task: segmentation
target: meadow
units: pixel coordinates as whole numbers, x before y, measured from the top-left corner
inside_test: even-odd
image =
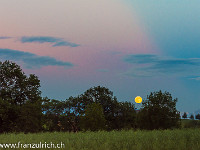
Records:
[[[44,142],[48,143],[52,142],[56,144],[62,142],[65,144],[65,149],[70,150],[200,150],[200,129],[196,129],[186,129],[164,130],[159,130],[147,131],[135,130],[137,131],[132,130],[114,131],[109,132],[105,131],[93,132],[64,133],[60,132],[50,133],[24,134],[23,133],[15,134],[14,133],[8,134],[0,134],[0,144],[7,143],[18,143],[20,140],[20,143],[35,143]]]

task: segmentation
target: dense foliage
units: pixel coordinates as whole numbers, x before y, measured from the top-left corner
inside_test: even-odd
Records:
[[[40,95],[41,93],[39,89],[40,85],[40,82],[36,75],[31,74],[28,78],[17,64],[7,61],[4,62],[0,62],[0,132],[25,131],[23,132],[36,132],[40,130],[41,125],[41,117],[42,113],[41,108],[41,97]]]
[[[132,129],[136,128],[145,129],[162,129],[175,128],[179,126],[179,114],[176,108],[177,99],[173,100],[171,95],[168,92],[162,93],[162,91],[151,93],[143,103],[139,113],[136,113],[134,104],[130,102],[119,102],[117,99],[109,89],[101,86],[93,87],[87,90],[82,94],[75,97],[70,97],[63,101],[51,99],[47,97],[41,98],[41,92],[39,89],[40,85],[40,81],[37,76],[33,75],[27,76],[25,74],[17,64],[9,61],[0,62],[0,132],[24,132],[53,131],[70,131],[75,132],[83,130],[89,130],[93,131],[102,130],[111,130]]]
[[[159,92],[149,93],[151,94],[147,97],[147,101],[144,101],[143,103],[143,107],[139,113],[138,116],[138,126],[143,129],[151,129],[149,130],[157,129],[161,129],[176,128],[180,126],[180,115],[176,108],[176,105],[177,99],[172,99],[172,97],[170,93],[166,92],[162,93],[162,91],[157,91]]]
[[[85,111],[85,112],[84,116],[81,117],[80,122],[81,128],[84,130],[89,130],[94,131],[101,130],[105,129],[106,120],[104,114],[103,109],[101,105],[102,104],[97,103],[93,103],[89,105],[88,105]]]

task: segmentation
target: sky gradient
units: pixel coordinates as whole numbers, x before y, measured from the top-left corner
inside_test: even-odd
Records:
[[[179,111],[193,112],[200,109],[200,96],[199,92],[200,86],[200,15],[200,1],[196,0],[190,1],[186,0],[160,1],[151,0],[147,1],[143,0],[103,0],[99,1],[89,0],[80,1],[70,0],[11,0],[13,1],[2,0],[0,7],[0,60],[3,61],[9,59],[21,65],[26,74],[35,73],[41,81],[41,86],[42,96],[47,96],[55,99],[64,100],[71,96],[76,96],[82,93],[91,87],[100,85],[109,88],[120,101],[130,101],[134,102],[134,98],[139,95],[145,99],[150,92],[161,90],[170,92],[174,98],[178,98],[177,107]]]

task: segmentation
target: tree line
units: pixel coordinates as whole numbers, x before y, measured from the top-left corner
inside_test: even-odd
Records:
[[[142,108],[137,112],[135,106],[132,102],[123,101],[125,102],[119,102],[112,92],[108,88],[99,86],[93,87],[87,90],[82,94],[75,97],[70,97],[67,99],[62,101],[60,100],[50,99],[47,97],[42,97],[40,89],[40,81],[36,75],[31,74],[27,77],[18,64],[10,61],[6,61],[4,62],[0,62],[0,133],[9,132],[50,132],[57,131],[72,132],[85,131],[89,130],[92,131],[105,130],[109,131],[113,130],[130,129],[144,129],[148,130],[159,129],[167,129],[180,127],[180,114],[176,108],[177,99],[173,99],[170,93],[159,91],[150,93],[142,104]]]
[[[194,119],[199,120],[200,120],[200,114],[196,114],[194,118],[194,115],[192,113],[189,118],[189,119],[194,120]],[[188,119],[188,116],[186,112],[184,112],[184,114],[182,116],[183,119]]]

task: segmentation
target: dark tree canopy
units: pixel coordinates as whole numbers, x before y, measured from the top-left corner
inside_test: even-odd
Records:
[[[184,114],[183,113],[182,118],[186,119],[187,117],[187,113],[185,111]]]
[[[67,109],[68,111],[68,107],[64,101],[61,101],[47,98],[46,96],[44,99],[43,97],[42,103],[43,121],[43,130],[46,131],[71,131],[70,125],[69,122],[68,123],[70,117],[66,110]]]
[[[40,81],[36,75],[32,74],[28,77],[25,74],[17,64],[9,61],[5,61],[4,63],[0,62],[0,95],[2,99],[8,101],[12,104],[20,105],[25,103],[28,101],[32,102],[33,103],[39,100],[40,98],[41,91],[39,89],[40,85]]]
[[[172,99],[172,97],[170,93],[166,92],[162,93],[162,91],[157,91],[159,92],[150,93],[149,97],[148,95],[147,97],[147,101],[144,101],[143,104],[143,109],[139,112],[138,117],[138,125],[140,128],[149,129],[163,129],[174,128],[179,126],[180,118],[179,112],[177,111],[176,106],[177,99]]]
[[[28,78],[25,74],[17,64],[9,61],[4,61],[6,62],[0,62],[0,103],[1,107],[0,114],[0,124],[1,132],[6,131],[27,131],[39,130],[39,125],[41,113],[41,106],[40,100],[41,102],[41,95],[40,97],[41,92],[39,89],[40,85],[40,81],[37,76],[31,74]],[[38,122],[37,126],[36,122]],[[30,130],[28,129],[33,128]]]
[[[106,121],[101,104],[97,103],[93,103],[88,105],[85,111],[85,115],[81,117],[80,124],[81,122],[81,127],[82,129],[87,130],[96,131],[105,129],[106,127],[105,125]]]
[[[195,115],[191,114],[190,119],[194,120],[194,116]]]
[[[125,128],[135,127],[135,121],[136,115],[135,111],[134,106],[132,103],[128,102],[118,102],[116,97],[112,95],[114,93],[107,88],[99,86],[96,87],[93,87],[89,89],[78,97],[70,97],[70,98],[66,100],[66,106],[68,106],[68,113],[73,116],[76,116],[73,118],[75,121],[77,125],[78,123],[79,117],[85,114],[86,107],[91,104],[94,103],[98,103],[102,106],[104,115],[106,120],[106,125],[108,130],[117,129],[121,129],[127,127]]]
[[[133,104],[130,102],[118,102],[115,108],[116,110],[114,117],[113,124],[113,128],[116,129],[128,129],[135,128],[136,126],[136,113],[134,104]]]
[[[200,120],[200,114],[198,114],[194,117],[199,120]]]
[[[116,113],[116,109],[117,101],[116,97],[113,96],[113,92],[112,92],[107,88],[99,86],[95,87],[94,87],[87,90],[82,96],[83,99],[93,103],[98,103],[102,105],[104,114],[107,121],[108,125],[109,126],[113,128],[114,125],[112,121],[110,120],[114,120],[114,117]]]

